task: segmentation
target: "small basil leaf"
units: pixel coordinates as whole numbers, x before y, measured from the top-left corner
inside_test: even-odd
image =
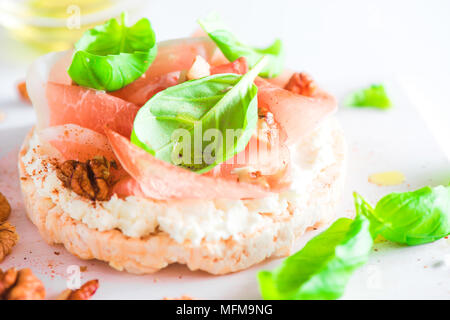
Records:
[[[368,256],[373,244],[373,240],[369,228],[369,220],[363,215],[357,215],[356,219],[340,218],[325,231],[309,241],[303,249],[284,260],[281,266],[273,271],[260,271],[258,276],[261,292],[264,299],[294,299],[298,300],[309,299],[337,299],[343,294],[348,281],[354,270],[366,263]]]
[[[450,234],[450,186],[440,186],[432,188],[428,186],[412,192],[398,193],[391,193],[381,199],[373,210],[366,212],[371,221],[374,226],[383,237],[391,241],[403,244],[412,245],[418,245],[435,241]]]
[[[256,129],[257,119],[257,87],[252,83],[266,62],[265,58],[246,74],[242,76],[234,74],[219,74],[185,82],[181,84],[165,89],[154,96],[140,109],[135,119],[133,134],[131,138],[132,143],[143,148],[158,158],[167,162],[184,167],[199,173],[207,172],[216,165],[225,161],[244,149]],[[205,137],[209,129],[217,135],[210,139]],[[209,157],[204,156],[208,147],[211,152]],[[227,132],[236,133],[233,137],[228,138]]]
[[[68,73],[74,82],[80,85],[100,90],[115,91],[129,84],[141,76],[146,71],[153,61],[156,55],[157,49],[156,41],[154,32],[148,19],[143,18],[134,25],[130,27],[126,27],[124,14],[122,14],[122,19],[120,24],[116,19],[112,19],[102,25],[96,27],[85,32],[81,38],[75,45],[75,50],[72,62],[68,70]]]
[[[282,41],[278,39],[271,45],[265,49],[254,48],[240,42],[231,31],[227,28],[216,14],[211,14],[205,18],[197,20],[203,29],[216,44],[229,61],[233,61],[241,57],[245,57],[250,67],[252,67],[265,55],[268,59],[268,65],[259,73],[263,77],[270,78],[275,77],[283,71],[284,61],[284,50]]]
[[[381,109],[387,109],[391,107],[391,102],[382,84],[372,84],[371,86],[356,91],[347,96],[347,97],[344,101],[344,105],[355,107],[373,107]]]

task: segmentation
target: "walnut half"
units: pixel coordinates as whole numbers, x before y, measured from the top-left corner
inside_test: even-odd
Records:
[[[0,268],[0,300],[43,300],[45,297],[45,289],[43,283],[32,273],[31,269],[26,268],[18,271],[14,268],[12,268],[4,272]]]
[[[79,289],[74,290],[68,289],[64,290],[56,299],[57,300],[88,300],[94,295],[97,290],[99,286],[99,282],[96,278],[95,280],[91,280],[82,285]]]
[[[4,195],[0,192],[0,223],[1,223],[5,222],[8,218],[11,212],[11,208],[9,203]]]
[[[104,201],[108,199],[111,182],[110,168],[115,167],[115,163],[109,161],[104,157],[96,157],[84,163],[74,160],[68,160],[61,164],[57,170],[57,175],[67,188],[69,188],[79,195],[94,200]]]
[[[18,82],[17,87],[18,93],[20,98],[25,102],[30,103],[31,101],[29,96],[28,93],[26,86],[26,82],[24,81],[23,81],[19,83]]]
[[[12,249],[17,242],[18,240],[18,235],[14,226],[7,222],[3,222],[5,223],[0,223],[0,262],[9,254],[11,253]]]
[[[314,80],[307,74],[302,72],[303,73],[294,73],[291,77],[289,81],[286,85],[284,89],[288,90],[294,93],[310,97],[313,96],[317,88],[317,86]]]

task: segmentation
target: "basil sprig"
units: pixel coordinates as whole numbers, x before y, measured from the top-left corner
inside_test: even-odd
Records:
[[[435,241],[450,234],[450,186],[440,186],[433,188],[427,187],[411,192],[389,194],[382,198],[374,208],[358,194],[354,192],[355,206],[357,215],[355,219],[342,218],[337,221],[325,231],[308,242],[302,250],[284,260],[281,266],[273,271],[261,271],[258,276],[261,292],[264,299],[335,299],[341,296],[350,277],[354,270],[366,262],[373,244],[373,239],[380,235],[387,239],[398,243],[410,245],[418,245]]]
[[[363,213],[370,219],[374,232],[393,242],[409,245],[419,245],[435,241],[450,234],[450,186],[439,186],[432,188],[428,186],[415,191],[402,193],[391,193],[382,198],[373,209],[359,194],[360,202],[365,204],[366,209]]]
[[[281,266],[273,271],[261,271],[258,275],[261,293],[264,299],[293,299],[297,300],[312,299],[337,299],[342,295],[349,279],[356,269],[366,263],[373,244],[373,239],[370,232],[370,222],[363,214],[358,214],[354,220],[347,218],[340,218],[325,231],[309,241],[303,249],[284,260]]]
[[[112,91],[117,90],[129,84],[141,76],[146,71],[153,61],[157,52],[157,48],[155,34],[148,19],[144,18],[138,21],[135,25],[128,27],[125,24],[125,15],[122,14],[120,24],[116,19],[112,19],[101,25],[87,31],[75,45],[75,50],[72,62],[67,72],[75,83],[83,86],[100,90]]]
[[[392,105],[383,85],[381,84],[373,84],[368,87],[360,89],[353,92],[346,97],[344,101],[344,105],[355,107],[371,107],[381,109],[389,109]]]
[[[266,57],[259,62],[246,75],[226,74],[219,74],[185,82],[181,84],[165,89],[154,96],[140,109],[135,119],[133,131],[131,138],[132,143],[146,150],[158,158],[167,162],[187,168],[198,173],[204,173],[238,153],[244,150],[256,128],[258,115],[257,110],[257,87],[252,83],[266,63]]]
[[[216,44],[229,61],[233,61],[241,57],[245,57],[250,67],[252,67],[264,56],[268,58],[268,62],[265,68],[259,73],[263,77],[270,78],[275,77],[283,71],[284,61],[284,48],[281,40],[277,39],[268,47],[262,49],[249,46],[239,41],[235,35],[228,29],[216,14],[211,14],[208,16],[197,21],[203,29]]]

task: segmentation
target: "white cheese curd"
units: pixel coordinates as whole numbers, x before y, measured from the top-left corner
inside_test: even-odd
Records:
[[[208,62],[201,56],[197,55],[190,69],[187,71],[186,76],[187,80],[199,79],[200,78],[205,77],[210,75],[210,66]]]
[[[131,196],[123,199],[113,196],[110,200],[95,204],[64,187],[59,179],[53,166],[47,166],[48,170],[42,170],[44,163],[49,159],[39,153],[40,142],[37,133],[32,137],[28,151],[22,158],[27,173],[32,179],[40,196],[49,198],[73,219],[83,222],[90,228],[102,231],[118,229],[126,236],[135,237],[143,237],[158,231],[166,232],[177,242],[191,241],[192,245],[200,245],[202,240],[213,241],[232,238],[238,239],[263,228],[269,222],[289,214],[287,209],[290,203],[297,208],[305,207],[305,201],[308,201],[308,186],[326,168],[336,162],[333,150],[333,125],[327,121],[317,130],[294,145],[289,147],[292,164],[292,184],[289,190],[260,199],[238,200],[221,199],[211,200],[191,200],[159,201]],[[303,214],[299,213],[294,218],[306,226],[310,226],[321,219],[313,213]]]

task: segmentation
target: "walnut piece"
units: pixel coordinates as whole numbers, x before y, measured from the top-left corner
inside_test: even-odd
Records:
[[[313,79],[307,74],[305,73],[294,73],[291,77],[289,81],[286,85],[284,89],[288,90],[297,94],[303,95],[306,96],[312,96],[315,92],[317,88],[317,86]]]
[[[9,203],[4,195],[0,192],[0,223],[1,223],[5,222],[8,218],[11,212],[11,208]]]
[[[75,167],[75,169],[71,178],[71,184],[70,186],[74,192],[80,195],[85,196],[95,201],[96,192],[95,187],[95,182],[89,178],[89,170],[88,166],[84,163],[78,163]]]
[[[11,300],[43,300],[45,297],[45,289],[43,283],[32,273],[31,269],[25,268],[18,271],[14,268],[12,268],[3,273],[0,269],[0,299]]]
[[[109,161],[104,157],[96,157],[84,163],[74,160],[69,160],[60,165],[57,171],[57,176],[63,183],[65,187],[69,188],[79,195],[94,200],[104,201],[108,199],[111,182],[111,178],[110,171],[111,167],[117,168],[115,162]]]
[[[71,183],[71,179],[76,167],[77,161],[73,160],[70,160],[66,161],[58,167],[57,171],[57,175],[59,179],[63,182],[64,186],[69,187]]]
[[[96,278],[95,280],[91,280],[82,285],[79,289],[75,290],[72,290],[68,289],[62,292],[58,298],[61,300],[87,300],[91,298],[95,293],[97,290],[99,286],[99,282]]]
[[[15,227],[7,222],[5,222],[0,224],[0,262],[9,254],[11,253],[12,249],[17,242],[19,237],[16,231]]]
[[[21,82],[17,84],[17,88],[19,95],[20,98],[25,102],[30,103],[31,101],[28,94],[26,86],[26,82],[24,81]]]
[[[4,272],[0,268],[0,300],[2,300],[7,291],[13,286],[16,281],[17,277],[17,271],[15,268],[11,268]]]

